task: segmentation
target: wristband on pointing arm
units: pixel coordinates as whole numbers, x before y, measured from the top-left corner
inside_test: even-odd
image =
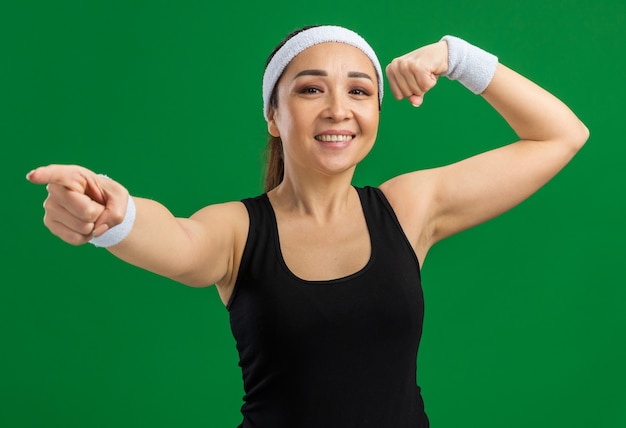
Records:
[[[119,243],[127,237],[133,227],[136,215],[136,209],[134,201],[131,195],[129,193],[125,215],[123,221],[119,224],[109,229],[104,233],[97,237],[93,237],[89,242],[97,247],[110,247]],[[108,178],[106,175],[99,174],[103,177]]]
[[[93,237],[89,242],[97,247],[109,247],[119,243],[128,236],[134,224],[136,212],[136,210],[133,198],[129,194],[125,217],[121,223],[111,228],[101,235],[97,237]]]
[[[440,40],[446,41],[448,48],[448,70],[442,74],[452,80],[457,80],[475,94],[481,94],[487,87],[493,78],[498,62],[498,58],[494,55],[479,48],[458,37],[447,35]]]

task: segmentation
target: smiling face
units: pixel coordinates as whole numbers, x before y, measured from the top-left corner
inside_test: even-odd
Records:
[[[323,43],[311,47],[297,55],[286,68],[277,85],[277,107],[270,110],[268,128],[271,135],[282,138],[285,166],[285,177],[295,173],[305,171],[328,175],[334,175],[352,170],[370,152],[376,137],[379,118],[378,84],[375,69],[369,58],[357,48],[343,43]]]

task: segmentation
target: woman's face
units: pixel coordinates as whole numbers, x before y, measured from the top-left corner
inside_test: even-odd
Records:
[[[329,175],[333,175],[353,169],[370,151],[376,138],[379,119],[378,83],[375,69],[369,58],[357,48],[343,43],[322,43],[309,48],[295,57],[285,70],[277,85],[277,108],[270,110],[268,127],[271,135],[282,137],[286,175],[298,169]]]

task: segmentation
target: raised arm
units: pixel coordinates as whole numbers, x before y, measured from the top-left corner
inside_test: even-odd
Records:
[[[542,88],[505,66],[494,62],[495,72],[482,95],[502,116],[518,135],[519,141],[472,157],[447,166],[406,174],[395,178],[381,186],[397,210],[418,250],[425,253],[432,244],[446,237],[492,218],[515,206],[540,188],[568,163],[588,139],[588,130],[566,105]],[[408,97],[419,105],[425,92],[434,86],[437,78],[448,70],[448,45],[444,40],[406,55],[390,65],[388,73],[392,89],[397,99]]]
[[[106,249],[121,259],[137,266],[191,286],[205,286],[218,283],[228,284],[233,272],[234,256],[240,237],[247,231],[247,214],[241,203],[231,203],[215,205],[204,208],[189,218],[176,218],[163,205],[151,200],[134,197],[133,201],[136,208],[135,220],[129,234],[120,242]],[[26,177],[35,184],[47,184],[48,196],[44,204],[45,210],[44,222],[51,232],[66,242],[75,245],[83,244],[91,240],[93,236],[99,236],[123,221],[127,210],[128,192],[123,186],[113,180],[96,174],[82,167],[65,165],[51,165],[33,170]]]

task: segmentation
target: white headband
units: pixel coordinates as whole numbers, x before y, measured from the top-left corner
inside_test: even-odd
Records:
[[[290,38],[274,55],[266,68],[263,78],[263,91],[264,115],[267,121],[270,104],[270,98],[276,84],[284,70],[294,57],[306,49],[315,45],[328,42],[338,42],[347,44],[355,47],[361,50],[372,62],[376,70],[378,79],[378,89],[379,103],[382,102],[383,94],[383,87],[382,70],[377,57],[374,51],[370,46],[361,36],[354,32],[345,28],[337,26],[318,26],[303,31]]]

